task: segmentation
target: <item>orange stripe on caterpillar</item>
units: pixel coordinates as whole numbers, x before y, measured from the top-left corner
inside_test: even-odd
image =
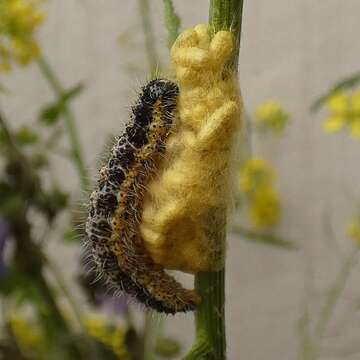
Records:
[[[200,303],[200,298],[195,291],[185,289],[159,265],[155,264],[145,247],[139,231],[139,225],[141,221],[143,201],[147,183],[158,167],[165,149],[167,139],[175,125],[176,109],[176,104],[178,93],[177,85],[165,79],[154,79],[144,86],[137,102],[132,108],[132,123],[127,126],[124,132],[116,141],[107,164],[101,169],[97,187],[90,197],[89,214],[86,225],[86,230],[89,241],[89,245],[97,272],[102,274],[109,286],[116,291],[125,291],[143,304],[160,312],[169,313],[182,312],[192,310]]]

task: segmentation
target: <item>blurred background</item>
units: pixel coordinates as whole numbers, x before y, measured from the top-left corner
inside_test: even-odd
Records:
[[[138,89],[157,67],[167,72],[169,63],[163,1],[79,0],[49,0],[45,1],[3,0],[0,4],[0,294],[1,309],[0,359],[132,359],[180,358],[191,345],[194,333],[192,314],[163,318],[147,314],[142,308],[123,299],[114,299],[84,271],[81,244],[86,192],[101,163],[101,157],[112,138],[121,132]],[[237,204],[229,226],[227,272],[227,331],[229,359],[360,359],[360,308],[359,269],[356,265],[360,243],[360,193],[358,159],[360,151],[360,44],[356,39],[360,32],[358,17],[360,2],[355,0],[302,1],[279,1],[254,0],[244,2],[239,74],[246,115],[241,142]],[[208,21],[208,1],[178,1],[173,3],[183,29]],[[192,276],[178,274],[180,279],[191,286]]]

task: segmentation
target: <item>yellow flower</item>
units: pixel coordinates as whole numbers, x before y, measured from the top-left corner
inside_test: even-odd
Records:
[[[120,359],[125,360],[130,358],[129,355],[128,351],[127,351],[125,342],[126,340],[126,330],[125,332],[123,328],[118,328],[114,331],[111,342],[111,346],[114,352],[119,358]]]
[[[38,45],[34,37],[34,33],[37,28],[44,20],[45,14],[38,9],[39,4],[42,0],[0,0],[0,72],[6,72],[10,71],[13,63],[25,66],[34,59],[39,56],[40,50]]]
[[[129,357],[125,342],[126,338],[126,330],[118,326],[113,325],[106,317],[100,314],[96,313],[92,313],[87,315],[84,319],[84,324],[89,334],[103,344],[111,348],[118,358],[124,360],[128,359]]]
[[[252,220],[257,227],[261,227],[272,226],[276,224],[279,220],[281,215],[281,208],[279,196],[273,189],[269,188],[265,188],[261,190],[256,192],[251,204],[250,211],[250,215]]]
[[[280,198],[277,192],[272,188],[275,177],[275,173],[272,167],[266,163],[266,161],[260,158],[255,157],[248,160],[240,171],[240,189],[245,195],[245,200],[249,208],[250,217],[255,226],[260,227],[276,225],[280,218],[281,214],[281,205]]]
[[[255,119],[256,123],[261,129],[268,130],[273,130],[274,132],[281,133],[285,127],[288,122],[290,117],[288,113],[282,108],[281,104],[274,100],[270,100],[265,102],[259,106],[255,113]]]
[[[360,247],[360,217],[357,217],[348,225],[347,230],[347,235],[354,240],[359,247]]]
[[[240,170],[240,190],[245,193],[248,194],[252,193],[261,188],[268,187],[272,184],[275,177],[274,171],[264,160],[260,158],[255,157],[248,160]]]
[[[329,133],[337,132],[346,128],[349,128],[350,134],[353,138],[360,139],[360,90],[353,93],[337,92],[327,100],[327,106],[330,112],[330,114],[328,118],[324,124],[324,130]]]
[[[12,331],[16,339],[18,346],[25,352],[31,350],[38,352],[44,344],[44,339],[38,327],[31,323],[22,316],[15,313],[10,315],[9,322]]]
[[[95,314],[90,314],[85,317],[84,319],[84,323],[85,327],[91,336],[96,337],[94,338],[101,339],[106,338],[107,334],[107,322],[104,316],[99,315],[101,314],[97,314],[93,313]]]

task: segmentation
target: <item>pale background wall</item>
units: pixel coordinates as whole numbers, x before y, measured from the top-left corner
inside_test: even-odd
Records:
[[[318,288],[325,288],[336,272],[339,259],[329,250],[324,224],[325,214],[331,215],[340,248],[344,248],[348,241],[343,235],[343,228],[355,207],[360,188],[357,178],[360,174],[357,164],[360,144],[345,135],[330,136],[323,133],[321,126],[325,113],[310,115],[308,109],[313,99],[335,81],[359,69],[360,44],[359,39],[360,0],[250,0],[245,0],[242,46],[240,61],[241,86],[247,110],[252,113],[257,105],[268,98],[278,99],[294,115],[285,137],[278,140],[254,140],[254,152],[264,155],[278,169],[279,185],[284,203],[284,219],[277,233],[294,240],[303,245],[315,268],[315,280]],[[133,97],[133,89],[146,77],[147,67],[137,2],[121,0],[48,0],[48,19],[39,34],[44,53],[57,70],[66,86],[70,86],[81,80],[85,80],[86,90],[73,105],[79,125],[89,167],[94,168],[107,133],[117,134],[127,116],[128,105]],[[296,327],[304,286],[305,256],[298,252],[288,252],[249,243],[232,237],[229,241],[227,316],[229,359],[262,359],[291,360],[296,358],[297,342]],[[52,93],[33,65],[26,71],[18,70],[3,81],[14,95],[7,97],[1,96],[0,104],[9,118],[18,123],[27,121],[36,115],[40,105],[52,100]],[[341,325],[334,323],[325,342],[324,359],[359,359],[360,319],[359,314],[346,317],[341,311],[338,315]],[[194,1],[174,1],[185,27],[207,21],[208,0]],[[179,316],[167,322],[168,332],[180,338],[186,348],[190,345],[192,337],[192,316]],[[152,0],[152,16],[156,25],[157,47],[165,63],[167,58],[166,39],[163,25],[161,0]],[[77,255],[72,247],[62,248],[59,254],[57,244],[51,243],[50,250],[56,250],[56,259],[59,265],[72,269],[76,268]],[[78,181],[70,164],[60,161],[57,174],[67,187],[76,193]],[[355,296],[358,283],[354,279],[349,287],[349,293],[339,308],[345,309]]]

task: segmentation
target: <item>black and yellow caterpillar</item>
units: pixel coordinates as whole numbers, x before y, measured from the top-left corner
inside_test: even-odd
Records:
[[[194,290],[187,290],[171,276],[160,266],[155,263],[146,249],[140,234],[139,227],[142,215],[142,206],[147,183],[156,172],[166,148],[166,142],[175,125],[177,99],[179,91],[176,84],[166,79],[154,79],[143,87],[136,104],[132,107],[131,122],[127,125],[123,134],[118,137],[107,162],[101,169],[96,188],[90,196],[86,226],[87,241],[96,272],[102,275],[109,287],[116,291],[124,291],[141,303],[148,307],[164,313],[186,312],[194,309],[196,305],[200,303],[200,298]]]

